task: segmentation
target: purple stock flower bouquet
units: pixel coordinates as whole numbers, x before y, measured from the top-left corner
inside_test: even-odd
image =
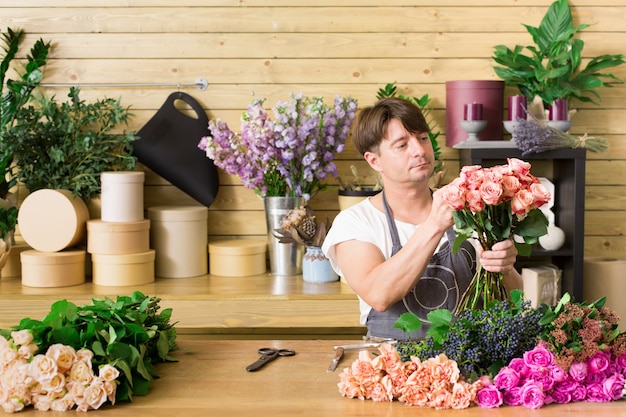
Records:
[[[211,134],[202,138],[198,146],[206,152],[207,157],[212,159],[216,165],[227,173],[239,176],[245,188],[253,189],[260,197],[284,196],[309,198],[325,187],[324,180],[330,176],[337,177],[337,167],[333,161],[336,154],[342,152],[357,110],[357,101],[350,97],[335,96],[333,106],[325,104],[321,97],[310,98],[298,93],[291,95],[289,102],[279,101],[273,109],[274,120],[263,106],[265,99],[254,99],[241,117],[241,133],[235,133],[221,120],[210,120],[208,128]]]

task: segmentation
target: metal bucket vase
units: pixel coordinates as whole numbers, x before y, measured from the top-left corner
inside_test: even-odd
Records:
[[[279,243],[279,241],[274,235],[274,230],[280,228],[283,217],[292,209],[305,205],[305,199],[301,197],[265,197],[264,202],[266,219],[268,243],[268,252],[269,256],[271,273],[275,275],[298,275],[302,273],[302,262],[304,251],[304,247],[295,243]]]

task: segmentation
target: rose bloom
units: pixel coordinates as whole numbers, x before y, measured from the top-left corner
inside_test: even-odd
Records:
[[[519,387],[514,387],[503,392],[503,403],[507,405],[514,406],[522,405],[522,402],[520,394],[521,392],[521,387],[517,386]]]
[[[503,397],[501,392],[497,389],[495,385],[486,386],[477,393],[476,397],[476,401],[479,406],[485,408],[496,408],[503,404]]]
[[[499,183],[486,181],[480,185],[479,191],[482,198],[486,205],[496,205],[501,202],[501,199],[503,192],[502,186]]]
[[[524,352],[523,358],[527,366],[532,367],[548,367],[554,365],[554,354],[541,345],[537,345],[534,349]]]
[[[616,400],[622,398],[625,381],[623,374],[613,374],[606,379],[603,385],[604,391],[607,396],[611,400]]]
[[[586,361],[588,368],[589,372],[594,373],[599,373],[605,371],[608,367],[610,363],[610,353],[602,351],[598,351],[594,356],[590,358]]]
[[[84,393],[84,398],[91,408],[96,409],[100,408],[104,403],[107,399],[107,394],[104,385],[101,381],[94,381],[91,385],[87,387]]]
[[[107,397],[108,399],[111,404],[114,405],[116,400],[116,393],[117,383],[114,381],[105,381],[103,382]]]
[[[26,344],[20,346],[17,352],[18,352],[18,356],[27,360],[33,357],[33,355],[37,352],[38,348],[39,347],[35,344]]]
[[[446,202],[455,210],[462,210],[465,206],[465,197],[466,189],[459,177],[455,179],[455,180],[441,188],[442,195],[442,199]]]
[[[550,395],[554,403],[561,404],[566,404],[572,401],[571,393],[567,391],[558,390],[554,390]]]
[[[65,387],[65,377],[63,373],[57,372],[52,378],[42,381],[41,382],[41,389],[46,392],[51,393],[60,393],[64,391]]]
[[[604,388],[603,384],[589,384],[587,387],[587,395],[585,400],[591,402],[609,402],[611,399],[607,394]]]
[[[517,372],[520,376],[520,378],[523,378],[527,376],[529,372],[529,369],[525,362],[523,358],[514,358],[510,361],[509,366],[509,368],[511,368]]]
[[[51,409],[52,402],[52,398],[47,395],[43,394],[36,394],[32,396],[32,402],[34,409],[42,411],[47,411]]]
[[[534,198],[531,192],[527,190],[523,189],[516,193],[513,197],[511,201],[511,208],[512,212],[518,216],[518,218],[522,218],[527,215],[529,211],[533,208],[534,202]]]
[[[104,382],[108,381],[112,381],[116,379],[119,375],[119,370],[109,364],[104,364],[99,367],[99,370],[98,379]]]
[[[503,196],[507,199],[512,198],[521,188],[521,184],[518,178],[514,176],[510,175],[505,175],[502,179]]]
[[[524,177],[530,175],[531,164],[525,161],[521,160],[517,158],[507,158],[508,166],[512,174],[516,175],[518,177]]]
[[[587,376],[588,372],[587,364],[582,362],[576,362],[571,364],[569,370],[569,374],[575,381],[580,382],[585,380]]]
[[[71,368],[69,376],[69,380],[80,383],[84,385],[89,385],[94,380],[95,376],[91,367],[89,363],[81,360],[75,363]]]
[[[535,409],[542,407],[546,401],[545,394],[541,386],[531,381],[522,386],[520,392],[521,402],[525,407]]]
[[[70,370],[73,365],[77,360],[76,352],[74,348],[70,346],[62,344],[52,344],[47,351],[45,355],[55,360],[60,372],[66,372]]]
[[[587,389],[584,385],[580,383],[576,383],[571,393],[572,400],[573,402],[584,401],[587,395]]]
[[[534,207],[539,207],[549,202],[551,197],[550,193],[544,185],[539,182],[537,182],[530,185],[530,191],[532,194],[535,201]]]
[[[19,355],[18,356],[18,351],[8,346],[6,348],[2,348],[0,351],[0,368],[3,368],[18,359]]]
[[[57,374],[58,370],[56,363],[53,359],[41,354],[35,356],[29,365],[28,372],[35,380],[40,382],[51,379]]]
[[[65,411],[69,410],[74,407],[75,403],[74,399],[68,394],[67,393],[64,397],[56,399],[52,401],[50,409],[53,411]]]
[[[626,370],[626,353],[625,353],[623,354],[622,354],[615,359],[615,363],[622,371]]]
[[[474,213],[478,213],[483,211],[485,207],[485,203],[482,198],[480,192],[477,190],[471,190],[467,192],[465,197],[467,201],[468,208]]]
[[[22,330],[18,331],[15,331],[11,332],[11,337],[16,345],[26,345],[30,344],[33,340],[33,336],[30,330]]]
[[[520,381],[520,377],[517,371],[510,367],[503,367],[494,378],[494,384],[498,389],[503,390],[507,390],[517,386]]]
[[[462,167],[460,173],[459,178],[465,183],[477,184],[482,181],[482,176],[484,172],[482,165],[469,165]]]
[[[78,362],[79,361],[88,361],[91,366],[91,361],[93,357],[93,353],[90,349],[80,348],[76,353]]]

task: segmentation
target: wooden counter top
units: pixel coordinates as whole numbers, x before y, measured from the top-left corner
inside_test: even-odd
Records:
[[[268,274],[248,277],[224,277],[208,275],[190,278],[157,278],[154,283],[130,287],[118,287],[98,286],[89,282],[76,286],[53,288],[38,288],[22,286],[19,277],[4,278],[0,279],[0,328],[6,328],[16,324],[24,317],[42,320],[54,301],[65,298],[79,305],[90,303],[92,298],[113,297],[119,295],[127,295],[136,290],[148,295],[161,297],[162,308],[173,307],[173,319],[181,333],[223,336],[243,335],[249,337],[293,338],[322,337],[328,334],[334,337],[360,337],[366,331],[359,323],[359,309],[357,297],[347,285],[341,282],[325,283],[308,283],[303,281],[301,276],[275,276]]]
[[[487,416],[510,417],[517,416],[560,417],[567,415],[624,416],[626,408],[623,400],[610,403],[578,403],[562,405],[549,405],[537,410],[530,410],[523,407],[503,407],[496,409],[473,407],[463,410],[447,410],[439,411],[429,408],[409,407],[399,402],[385,403],[345,398],[339,394],[337,386],[340,371],[351,364],[358,355],[357,351],[347,351],[337,370],[332,373],[326,371],[333,355],[333,346],[343,341],[323,340],[260,341],[256,340],[200,340],[181,337],[178,350],[171,352],[180,362],[159,364],[156,368],[160,376],[154,383],[148,395],[144,397],[135,397],[133,403],[122,403],[115,406],[107,405],[100,410],[89,411],[89,415],[102,413],[110,417],[131,415],[135,417],[208,416],[301,416],[316,417],[379,416],[462,417]],[[257,359],[256,349],[267,346],[296,349],[297,354],[292,357],[278,358],[257,372],[246,372],[245,367]],[[20,415],[50,416],[50,412],[38,412],[30,409]]]

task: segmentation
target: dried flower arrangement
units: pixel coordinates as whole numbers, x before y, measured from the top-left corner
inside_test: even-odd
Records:
[[[280,243],[295,243],[307,246],[312,246],[321,247],[331,223],[328,218],[323,222],[318,222],[312,209],[308,206],[301,206],[301,207],[290,210],[284,217],[281,223],[281,228],[275,230],[275,235],[278,239]]]

